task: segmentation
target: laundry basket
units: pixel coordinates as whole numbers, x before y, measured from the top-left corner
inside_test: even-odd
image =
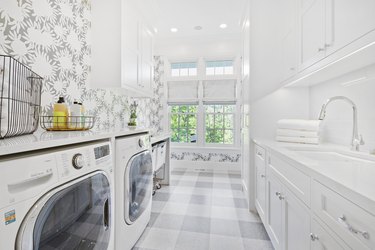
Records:
[[[36,74],[29,68],[10,56],[0,55],[0,139],[26,134],[31,134],[37,129],[39,120],[39,114],[41,103],[41,91],[43,78]]]

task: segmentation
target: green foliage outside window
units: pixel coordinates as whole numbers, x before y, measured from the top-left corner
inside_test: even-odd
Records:
[[[171,105],[171,119],[170,117],[171,124],[171,129],[172,133],[171,140],[172,142],[187,143],[196,143],[197,133],[197,105]]]
[[[205,112],[206,132],[205,137],[206,143],[227,144],[234,144],[234,117],[235,105],[205,105]]]

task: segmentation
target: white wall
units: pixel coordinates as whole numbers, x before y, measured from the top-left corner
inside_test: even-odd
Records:
[[[341,95],[345,96],[353,100],[358,107],[359,133],[362,134],[366,143],[362,148],[363,151],[375,150],[375,114],[374,110],[375,104],[375,65],[347,74],[333,80],[310,87],[310,118],[315,119],[318,117],[322,105],[329,97]],[[342,101],[338,101],[328,105],[326,117],[323,124],[323,141],[328,142],[350,146],[352,134],[352,110],[350,105]]]
[[[276,91],[266,96],[251,104],[250,111],[251,115],[250,117],[251,137],[253,138],[274,139],[276,132],[276,124],[279,119],[289,118],[292,119],[309,119],[309,89],[305,87],[306,88],[284,88]]]

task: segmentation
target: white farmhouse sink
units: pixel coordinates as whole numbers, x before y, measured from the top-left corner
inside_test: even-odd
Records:
[[[345,151],[342,152],[338,150],[322,149],[315,147],[310,148],[304,147],[298,148],[300,147],[287,147],[287,149],[292,151],[299,155],[312,160],[320,162],[325,162],[358,163],[375,163],[374,157],[361,153]]]

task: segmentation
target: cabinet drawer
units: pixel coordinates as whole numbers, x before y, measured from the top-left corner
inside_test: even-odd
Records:
[[[313,218],[311,224],[311,232],[310,236],[311,242],[311,250],[349,250],[350,248],[328,228],[322,224],[320,224],[316,218]]]
[[[268,155],[268,166],[271,171],[278,176],[291,191],[309,207],[310,207],[310,189],[311,191],[310,182],[310,177],[294,167],[276,157],[272,155]]]
[[[319,217],[349,245],[353,249],[359,250],[362,249],[375,249],[375,217],[364,210],[360,207],[328,188],[316,181],[313,182],[312,199],[312,209],[317,216]]]
[[[265,149],[257,145],[255,145],[255,165],[259,168],[265,168],[265,159],[266,153]]]

